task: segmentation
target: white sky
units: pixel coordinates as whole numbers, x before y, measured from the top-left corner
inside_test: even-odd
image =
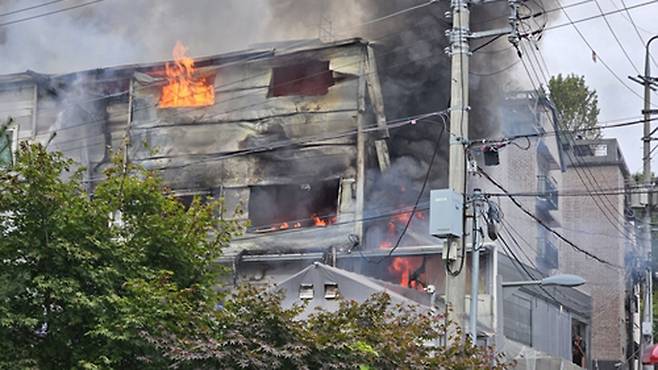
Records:
[[[600,121],[624,120],[640,117],[643,106],[643,100],[624,87],[602,64],[601,59],[630,87],[639,95],[643,96],[643,87],[629,80],[627,76],[639,74],[627,59],[602,18],[576,24],[600,59],[595,63],[592,58],[592,52],[578,35],[572,25],[550,30],[545,33],[541,49],[551,74],[564,73],[574,73],[585,76],[586,82],[597,91],[599,97]],[[644,65],[644,47],[628,18],[628,14],[624,12],[607,16],[609,22],[632,60],[643,75]],[[616,129],[609,129],[604,132],[605,137],[613,137],[618,139],[631,172],[639,171],[642,167],[642,124]],[[658,35],[658,2],[650,5],[630,10],[631,17],[638,27],[644,42],[652,35]],[[600,14],[594,1],[575,7],[566,10],[572,20]],[[621,0],[597,0],[604,12],[622,8]],[[647,2],[647,0],[623,0],[627,6]],[[658,172],[658,151],[652,161],[653,172]],[[563,24],[569,21],[561,14],[552,24]],[[658,62],[658,40],[655,40],[653,50]],[[653,105],[658,106],[658,97],[654,92],[652,98]],[[658,76],[658,66],[652,65],[653,76]]]

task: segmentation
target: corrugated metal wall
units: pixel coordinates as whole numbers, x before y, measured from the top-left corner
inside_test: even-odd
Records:
[[[532,313],[533,319],[533,347],[537,350],[567,359],[571,359],[571,313],[562,311],[557,307],[542,300],[535,299],[534,305]]]

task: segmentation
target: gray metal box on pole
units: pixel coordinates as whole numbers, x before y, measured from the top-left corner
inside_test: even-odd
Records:
[[[431,190],[430,197],[430,215],[429,230],[431,235],[441,238],[460,238],[463,234],[463,195],[449,189],[439,189],[437,190]]]

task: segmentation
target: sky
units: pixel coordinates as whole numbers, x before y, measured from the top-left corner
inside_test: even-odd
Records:
[[[129,63],[135,63],[167,59],[176,40],[182,38],[194,55],[209,55],[227,51],[244,49],[255,42],[309,35],[296,31],[296,27],[306,30],[316,28],[321,20],[301,17],[295,24],[275,24],[270,17],[272,7],[284,8],[298,6],[297,0],[269,0],[276,5],[268,4],[268,0],[202,0],[174,1],[136,0],[106,0],[68,12],[11,25],[4,23],[63,7],[83,3],[89,0],[64,0],[51,6],[8,16],[3,14],[10,11],[44,3],[46,0],[0,0],[0,73],[20,72],[28,69],[50,73],[59,73]],[[626,77],[639,74],[627,59],[602,18],[576,24],[597,55],[595,62],[592,51],[570,25],[546,31],[538,45],[550,75],[559,73],[584,75],[587,83],[598,92],[601,122],[639,118],[642,107],[642,87]],[[650,5],[630,10],[630,16],[639,28],[640,38],[629,21],[629,14],[625,12],[606,16],[612,28],[637,68],[643,71],[644,43],[651,34],[658,34],[658,2]],[[642,169],[641,125],[617,129],[605,130],[604,137],[617,137],[631,172]],[[605,12],[629,6],[646,2],[651,0],[591,0],[578,6],[568,7],[567,11],[573,20],[600,14],[596,1]],[[566,25],[567,19],[559,12],[554,12],[549,25]],[[512,78],[527,83],[526,73],[518,66],[511,72]],[[602,62],[606,63],[627,87],[618,81]],[[583,0],[568,0],[563,5],[583,2]],[[658,164],[658,152],[652,163],[654,169]],[[503,46],[506,41],[502,39],[495,44]],[[658,59],[658,41],[654,49]],[[653,97],[658,107],[658,98],[654,92]],[[555,5],[546,6],[551,10]]]
[[[551,75],[559,73],[567,74],[572,73],[585,76],[587,84],[596,90],[599,98],[600,121],[626,120],[640,118],[643,105],[643,87],[629,80],[627,76],[636,76],[639,72],[631,65],[631,60],[642,75],[644,71],[644,44],[651,35],[658,35],[658,3],[629,10],[631,18],[638,27],[642,42],[634,29],[626,11],[606,17],[630,58],[629,62],[602,18],[576,24],[597,55],[596,62],[592,57],[592,51],[582,39],[571,25],[547,31],[540,47]],[[605,130],[604,136],[618,139],[631,172],[642,171],[642,125]],[[600,14],[596,2],[592,1],[579,6],[566,9],[572,20]],[[628,7],[647,2],[646,0],[618,0],[597,0],[604,12],[623,9],[623,3]],[[602,61],[635,92],[637,96],[615,78],[613,74],[605,68]],[[553,20],[551,24],[558,25],[568,23],[568,19],[561,13],[558,18]],[[658,169],[658,152],[652,160],[652,169]],[[658,40],[653,43],[654,53],[658,62]],[[652,100],[658,107],[658,96],[653,92]],[[658,77],[658,66],[652,65],[652,69]]]

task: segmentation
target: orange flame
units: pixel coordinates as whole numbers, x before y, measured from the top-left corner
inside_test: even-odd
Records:
[[[416,288],[417,284],[415,280],[411,280],[411,274],[417,270],[422,264],[422,257],[395,257],[392,262],[389,266],[389,272],[401,275],[400,276],[400,285],[412,288]]]
[[[173,51],[174,63],[167,63],[165,66],[165,74],[168,81],[167,85],[163,86],[159,104],[159,108],[182,107],[191,107],[206,106],[214,104],[215,99],[213,86],[204,78],[195,77],[194,60],[186,55],[187,50],[183,44],[177,41]]]
[[[313,223],[316,227],[326,227],[327,225],[334,224],[336,221],[336,216],[326,217],[328,218],[322,218],[320,217],[316,214],[311,214],[311,219]]]
[[[411,275],[420,268],[422,264],[422,257],[394,257],[388,268],[390,273],[399,277],[399,284],[406,287],[417,289],[421,288],[417,281],[422,279],[424,275],[418,276]],[[409,211],[396,214],[390,217],[386,226],[386,238],[379,243],[379,249],[387,250],[394,247],[393,240],[397,240],[402,229],[411,218],[412,212]],[[423,212],[417,211],[414,215],[415,219],[425,220],[427,215]],[[405,190],[402,186],[401,191]]]

